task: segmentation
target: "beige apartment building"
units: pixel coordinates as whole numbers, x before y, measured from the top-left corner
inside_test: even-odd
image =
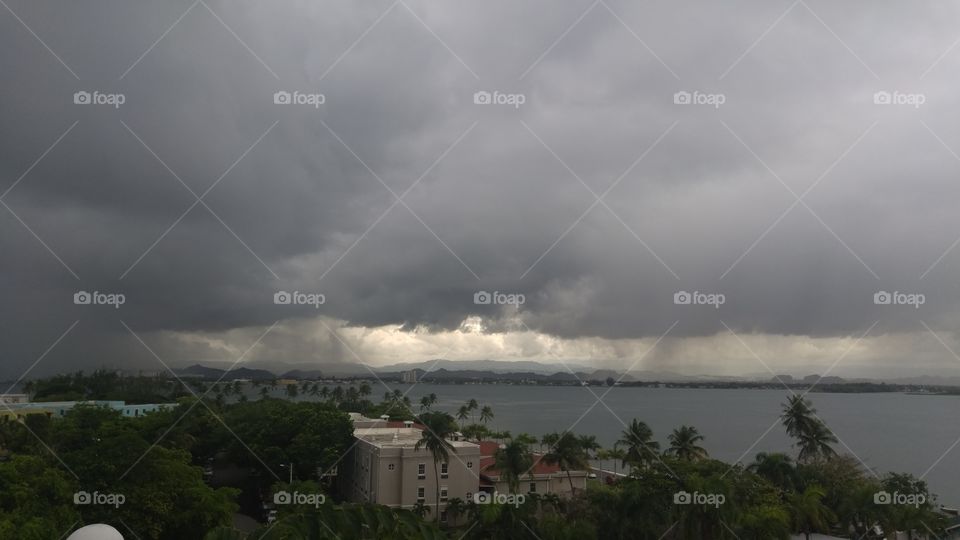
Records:
[[[438,464],[435,472],[433,456],[427,449],[415,449],[417,441],[421,440],[422,426],[409,422],[393,422],[364,418],[357,415],[354,419],[356,443],[339,467],[338,478],[341,494],[353,502],[366,502],[401,508],[412,508],[419,502],[432,509],[436,503],[437,488],[439,476],[440,513],[441,521],[446,520],[445,503],[454,497],[467,502],[479,489],[480,445],[462,440],[450,440],[455,452],[451,452],[449,461]]]

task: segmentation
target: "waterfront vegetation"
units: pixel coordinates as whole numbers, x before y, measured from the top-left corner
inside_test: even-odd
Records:
[[[592,435],[566,431],[533,435],[492,430],[495,410],[472,399],[450,411],[438,410],[436,396],[428,395],[415,405],[400,391],[389,391],[375,404],[369,384],[330,387],[307,381],[281,386],[272,381],[235,383],[196,381],[180,387],[160,378],[123,378],[101,372],[57,377],[33,382],[28,388],[36,400],[101,399],[153,402],[176,399],[176,406],[133,419],[106,408],[79,405],[62,419],[28,414],[22,422],[0,421],[0,538],[56,539],[80,523],[108,522],[132,538],[217,540],[363,538],[563,539],[620,538],[659,539],[781,539],[793,534],[829,533],[850,538],[879,538],[898,530],[941,535],[946,522],[924,481],[903,473],[878,474],[839,450],[838,441],[804,394],[788,394],[781,408],[781,424],[795,444],[776,453],[760,453],[749,463],[731,464],[711,458],[709,443],[694,426],[678,426],[670,433],[655,433],[640,418],[627,421],[616,444],[604,449]],[[427,427],[419,444],[434,456],[434,465],[448,460],[455,450],[443,436],[457,430],[470,439],[497,439],[503,444],[493,457],[511,492],[518,492],[538,458],[555,465],[566,475],[573,497],[531,494],[520,504],[483,504],[457,499],[448,500],[446,525],[432,509],[438,500],[405,511],[342,502],[327,475],[352,444],[352,427],[346,411],[420,422]],[[265,522],[268,512],[261,503],[280,490],[326,494],[324,504],[276,506],[276,521],[246,533],[233,529],[232,517],[237,511]],[[576,490],[570,474],[598,461],[626,476],[602,474]],[[123,504],[74,504],[77,493],[122,494]],[[290,398],[306,394],[311,400],[294,401],[269,397],[275,390]]]

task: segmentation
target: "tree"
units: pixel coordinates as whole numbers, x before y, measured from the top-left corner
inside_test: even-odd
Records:
[[[440,477],[438,468],[440,462],[449,462],[449,452],[456,452],[455,448],[448,439],[457,429],[456,423],[451,415],[441,412],[435,412],[422,415],[419,419],[425,427],[420,438],[415,445],[414,450],[426,449],[432,456],[435,470],[436,490],[435,519],[439,523],[440,512],[439,508],[440,488],[439,483]]]
[[[788,494],[787,499],[793,527],[803,533],[808,540],[813,532],[827,531],[830,524],[835,518],[830,509],[823,505],[822,500],[826,494],[822,488],[816,485],[807,487],[803,492]]]
[[[795,491],[800,486],[800,478],[790,456],[783,453],[771,453],[761,452],[755,457],[755,461],[748,466],[746,469],[764,478],[783,492]]]
[[[708,454],[706,450],[698,444],[705,439],[695,427],[683,425],[673,431],[668,437],[670,446],[666,452],[684,461],[693,461],[706,458]]]
[[[485,424],[494,418],[494,414],[492,408],[486,405],[481,409],[480,417],[480,421]]]
[[[471,398],[468,402],[467,405],[468,411],[472,412],[478,409],[479,405],[476,399]],[[476,423],[476,418],[474,414],[474,423]]]
[[[298,393],[298,389],[296,384],[288,384],[286,387],[286,394],[290,399],[297,397]]]
[[[457,414],[457,418],[460,422],[461,427],[463,426],[463,422],[469,417],[469,411],[466,405],[462,405],[458,410]]]
[[[798,444],[800,448],[798,459],[802,462],[808,462],[817,460],[821,458],[825,459],[829,459],[836,456],[836,451],[829,445],[832,443],[838,443],[837,439],[822,421],[816,421],[803,432],[800,432]]]
[[[503,448],[499,448],[495,451],[494,458],[494,466],[500,473],[501,478],[507,481],[511,493],[518,492],[521,479],[522,476],[530,473],[534,463],[534,458],[527,445],[519,440],[510,440]]]
[[[809,431],[810,427],[816,422],[815,412],[810,401],[804,398],[803,395],[793,395],[788,398],[788,402],[782,405],[782,410],[781,421],[785,425],[788,436],[797,438],[803,433]]]
[[[621,434],[621,438],[616,443],[625,447],[626,455],[623,461],[624,465],[628,464],[641,467],[648,465],[659,449],[659,443],[652,441],[653,434],[652,431],[646,423],[633,419],[629,426]]]
[[[595,453],[601,449],[601,445],[597,441],[595,436],[591,435],[581,435],[579,438],[580,445],[588,459],[594,459]]]
[[[73,493],[77,491],[75,483],[66,471],[35,456],[14,455],[9,461],[0,462],[0,507],[0,538],[16,538],[26,540],[41,540],[61,537],[81,518],[73,501]]]
[[[571,488],[571,494],[575,494],[575,489],[572,482],[571,470],[585,470],[588,466],[588,456],[582,447],[580,439],[570,432],[566,432],[558,436],[551,450],[543,456],[543,460],[549,464],[557,464],[561,470],[565,471]]]

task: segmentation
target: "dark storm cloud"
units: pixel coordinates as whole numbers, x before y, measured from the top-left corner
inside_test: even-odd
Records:
[[[878,332],[915,331],[956,320],[958,294],[952,280],[960,252],[951,252],[927,272],[960,234],[957,206],[960,138],[955,125],[955,7],[865,4],[862,12],[823,3],[510,3],[471,4],[312,2],[179,2],[146,6],[12,1],[0,14],[0,189],[7,190],[0,213],[3,373],[19,375],[75,320],[81,321],[37,369],[95,365],[156,366],[154,359],[123,327],[125,322],[171,362],[216,354],[215,343],[189,347],[168,337],[180,333],[247,331],[247,342],[277,320],[323,316],[355,326],[454,329],[470,314],[486,315],[492,330],[510,327],[498,308],[472,304],[477,290],[524,293],[523,320],[533,330],[568,338],[655,338],[678,320],[673,336],[702,336],[724,331],[823,336],[857,335],[879,319]],[[282,321],[266,356],[354,360],[335,338],[300,335]],[[921,310],[873,304],[876,290],[923,292],[928,300]],[[724,293],[727,301],[719,310],[673,304],[676,290]],[[327,300],[320,308],[273,305],[276,290],[322,292]],[[77,290],[123,292],[123,307],[73,305]],[[324,93],[324,105],[275,105],[272,96],[280,90]],[[77,90],[124,94],[120,108],[72,103]],[[722,107],[674,105],[675,91],[724,94]],[[874,105],[876,91],[924,94],[922,107]],[[473,104],[475,91],[524,94],[520,107]],[[49,154],[36,160],[76,122]]]

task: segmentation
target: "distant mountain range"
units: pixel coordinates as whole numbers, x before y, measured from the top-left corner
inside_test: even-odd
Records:
[[[775,376],[760,374],[741,376],[686,375],[667,371],[635,370],[621,376],[622,371],[589,368],[581,364],[555,364],[530,361],[504,361],[490,360],[456,361],[440,359],[375,367],[356,363],[310,363],[258,362],[236,367],[224,362],[207,362],[173,369],[178,376],[187,377],[264,380],[281,378],[314,380],[326,377],[355,377],[374,376],[397,378],[404,372],[414,370],[418,371],[418,379],[471,380],[493,380],[573,382],[579,380],[604,380],[611,378],[625,382],[650,381],[687,383],[696,382],[778,382]],[[823,377],[818,384],[854,383],[861,382],[920,385],[960,386],[960,377],[922,376],[884,379],[870,378],[845,378],[830,376]],[[797,377],[781,373],[782,381],[788,383],[815,383],[821,377],[815,374]]]

